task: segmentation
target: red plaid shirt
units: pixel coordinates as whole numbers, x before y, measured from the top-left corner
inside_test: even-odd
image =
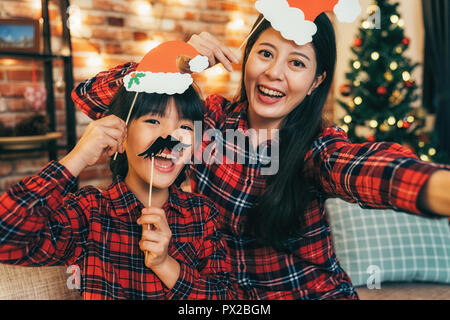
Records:
[[[84,299],[235,299],[235,290],[229,279],[229,266],[226,262],[227,253],[219,231],[216,227],[217,211],[211,201],[205,197],[184,192],[174,185],[170,187],[169,199],[163,207],[173,236],[169,246],[169,254],[179,262],[181,269],[180,276],[174,287],[170,291],[151,270],[144,265],[144,254],[137,245],[142,236],[142,227],[135,221],[141,216],[142,204],[127,187],[123,180],[119,178],[104,192],[92,187],[85,187],[74,193],[70,193],[76,180],[66,168],[57,162],[51,162],[36,175],[24,179],[0,197],[0,262],[4,263],[27,266],[58,265],[79,265],[81,272],[81,292]]]
[[[374,143],[352,144],[343,130],[334,125],[323,130],[315,140],[305,158],[307,179],[314,182],[317,195],[305,211],[306,231],[302,238],[289,240],[291,253],[278,252],[269,247],[255,247],[255,241],[247,236],[243,229],[248,209],[253,207],[266,188],[266,176],[261,175],[261,160],[254,164],[210,164],[204,163],[193,166],[192,186],[194,190],[207,196],[213,201],[219,211],[219,220],[229,248],[229,258],[234,276],[239,285],[239,299],[358,299],[357,295],[348,276],[339,264],[333,249],[330,228],[324,206],[326,198],[340,198],[366,208],[393,209],[431,217],[435,215],[419,211],[417,203],[419,192],[432,173],[440,169],[450,169],[450,167],[421,161],[407,149],[398,144],[382,142]],[[102,73],[78,86],[72,96],[77,106],[95,120],[102,116],[122,81],[122,76],[135,70],[136,64],[129,63]],[[232,104],[221,96],[213,95],[206,99],[206,110],[202,130],[219,129],[225,137],[227,129],[244,131],[248,130],[247,103]],[[249,153],[238,146],[220,141],[222,145],[246,156],[245,163],[253,163],[248,159]],[[210,144],[216,144],[218,140],[209,138],[203,140],[202,149],[215,150]]]

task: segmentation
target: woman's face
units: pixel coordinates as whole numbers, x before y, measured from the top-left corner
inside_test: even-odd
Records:
[[[192,149],[194,138],[194,124],[192,120],[182,119],[179,118],[173,99],[172,98],[166,108],[166,112],[163,116],[148,114],[132,121],[129,126],[128,130],[128,134],[125,145],[129,168],[127,178],[137,179],[146,184],[150,184],[151,158],[144,159],[144,157],[137,155],[147,150],[150,145],[159,137],[166,138],[169,134],[181,142],[192,146],[177,153],[175,151],[171,152],[167,149],[154,158],[153,187],[160,189],[166,188],[172,185],[182,170],[185,164],[189,163],[192,153]]]
[[[279,128],[283,119],[308,95],[324,80],[326,74],[316,77],[316,71],[317,63],[314,49],[311,43],[301,46],[283,38],[279,32],[271,27],[262,32],[249,54],[244,72],[244,80],[249,106],[249,115],[250,121],[266,124]]]

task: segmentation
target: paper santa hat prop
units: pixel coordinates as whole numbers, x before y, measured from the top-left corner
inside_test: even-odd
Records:
[[[208,58],[200,55],[190,44],[182,41],[168,41],[157,46],[147,53],[139,64],[135,72],[130,73],[124,77],[124,84],[127,91],[166,94],[180,94],[186,91],[193,82],[192,76],[188,73],[181,73],[177,66],[177,59],[182,56],[186,56],[190,57],[189,66],[191,72],[200,72],[206,69],[209,65]]]
[[[285,39],[294,41],[298,45],[303,45],[312,41],[312,36],[317,32],[317,28],[313,21],[322,13],[328,11],[334,11],[339,22],[353,22],[360,15],[362,10],[358,0],[258,0],[255,4],[256,9],[263,15],[265,19],[269,21],[274,29],[280,32]]]

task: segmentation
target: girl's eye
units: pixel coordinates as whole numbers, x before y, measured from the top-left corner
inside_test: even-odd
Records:
[[[193,128],[187,125],[183,125],[182,124],[181,129],[192,131],[193,131]]]
[[[265,58],[270,58],[272,55],[269,51],[265,50],[259,50],[261,51],[257,52]]]
[[[144,121],[151,124],[159,124],[160,122],[158,120],[154,119],[149,119],[147,120]]]
[[[294,67],[305,67],[305,64],[299,60],[295,60],[291,63],[293,63]]]

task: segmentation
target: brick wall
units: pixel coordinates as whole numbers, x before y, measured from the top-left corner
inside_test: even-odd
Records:
[[[139,61],[155,42],[161,42],[171,40],[188,40],[192,34],[207,30],[238,53],[238,48],[258,15],[253,6],[254,0],[225,1],[215,0],[163,0],[155,1],[109,0],[72,0],[70,8],[74,71],[75,83],[79,82],[94,75],[100,71],[128,61]],[[30,108],[22,97],[26,87],[32,85],[32,62],[24,60],[0,59],[0,122],[13,124],[31,114]],[[47,161],[47,154],[26,154],[0,155],[0,193],[24,176],[32,174],[41,168]],[[220,93],[229,97],[234,96],[239,85],[241,67],[237,65],[234,72],[229,73],[218,67],[209,70],[195,77],[205,97],[211,93]],[[23,17],[40,18],[40,0],[0,0],[0,17]],[[101,163],[85,170],[80,177],[80,186],[90,184],[103,188],[111,182],[106,157]],[[55,62],[55,90],[58,130],[64,132],[64,104],[62,74],[62,67]],[[51,2],[50,9],[53,51],[60,54],[63,50],[59,36],[62,29],[59,13],[55,3]],[[77,137],[81,136],[90,120],[80,112],[77,112]],[[35,68],[38,81],[42,86],[42,66],[37,63]],[[331,119],[332,99],[327,106],[327,118]]]

